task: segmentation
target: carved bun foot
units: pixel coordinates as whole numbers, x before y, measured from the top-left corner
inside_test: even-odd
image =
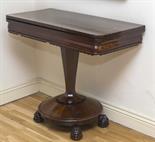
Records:
[[[83,136],[82,135],[82,131],[80,127],[76,126],[74,126],[71,131],[71,139],[76,141],[81,140]]]
[[[33,120],[37,123],[42,123],[44,120],[40,113],[37,111],[36,111],[34,115],[34,116]]]
[[[99,127],[104,128],[108,127],[109,123],[109,120],[107,116],[103,114],[102,114],[98,116],[98,125]]]

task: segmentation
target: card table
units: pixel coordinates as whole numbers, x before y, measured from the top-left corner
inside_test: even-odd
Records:
[[[60,47],[64,72],[65,80],[65,92],[62,94],[44,101],[40,104],[37,110],[34,115],[34,121],[38,123],[49,121],[52,123],[57,125],[66,126],[71,128],[71,139],[76,140],[80,140],[82,137],[82,126],[87,124],[96,123],[102,128],[106,128],[109,124],[109,120],[105,114],[103,114],[103,108],[100,102],[94,99],[80,94],[76,92],[75,86],[76,82],[76,77],[79,55],[80,52],[85,54],[92,55],[102,55],[110,53],[127,48],[130,48],[139,44],[142,42],[142,37],[145,30],[145,26],[143,25],[127,22],[110,19],[106,18],[93,16],[66,11],[54,9],[45,9],[41,10],[33,11],[6,15],[6,19],[8,23],[8,32],[19,35],[40,41],[49,43]]]

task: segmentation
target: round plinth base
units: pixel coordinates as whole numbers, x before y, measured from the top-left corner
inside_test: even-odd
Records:
[[[42,102],[39,106],[38,111],[44,120],[45,119],[54,122],[54,124],[65,126],[66,126],[85,125],[91,123],[96,122],[98,121],[98,117],[102,112],[102,105],[97,100],[77,94],[77,95],[71,97],[67,97],[67,95],[65,99],[65,95],[61,95],[50,99]]]

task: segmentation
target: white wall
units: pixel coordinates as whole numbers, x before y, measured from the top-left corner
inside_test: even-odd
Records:
[[[44,8],[49,7],[68,10],[83,13],[116,19],[121,20],[138,23],[145,24],[146,26],[146,31],[144,37],[143,44],[135,48],[130,49],[103,56],[94,56],[94,57],[82,54],[80,56],[80,61],[78,71],[77,85],[79,91],[86,92],[94,95],[102,100],[107,103],[117,107],[122,108],[129,111],[140,115],[155,121],[155,92],[153,92],[153,87],[155,87],[155,78],[153,78],[153,69],[155,66],[155,56],[154,43],[155,31],[153,28],[153,7],[155,10],[154,0],[84,0],[86,1],[78,0],[49,0],[37,0],[37,8]],[[39,76],[45,79],[56,83],[60,85],[64,85],[64,80],[63,76],[62,67],[59,48],[53,48],[46,44],[38,43],[38,46],[42,46],[47,48],[38,48],[37,54],[37,58],[39,65]]]
[[[3,92],[9,89],[30,81],[36,78],[35,55],[34,41],[20,37],[20,36],[13,35],[8,33],[7,29],[6,14],[19,12],[24,11],[34,10],[35,6],[35,1],[33,0],[22,1],[20,0],[0,0],[0,94],[1,96],[2,94],[4,98],[6,94],[4,93]],[[1,99],[2,99],[2,95],[0,98]],[[12,97],[11,95],[10,98]]]
[[[0,80],[2,80],[2,54],[3,56],[2,51],[2,38],[0,38]],[[0,0],[0,15],[2,15],[2,5]],[[0,26],[0,37],[2,37],[2,26]],[[0,81],[0,90],[2,90],[2,81]],[[2,23],[2,18],[0,18],[0,23]]]

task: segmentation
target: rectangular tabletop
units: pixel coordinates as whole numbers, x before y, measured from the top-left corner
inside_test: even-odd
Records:
[[[53,9],[45,9],[43,10],[33,11],[7,15],[7,20],[9,23],[9,27],[8,25],[9,32],[22,35],[27,37],[57,45],[63,47],[68,48],[72,48],[81,52],[93,55],[101,54],[100,55],[104,54],[123,49],[124,48],[131,47],[138,44],[142,42],[142,35],[146,27],[143,25],[120,21],[99,17],[82,14],[65,11]]]

